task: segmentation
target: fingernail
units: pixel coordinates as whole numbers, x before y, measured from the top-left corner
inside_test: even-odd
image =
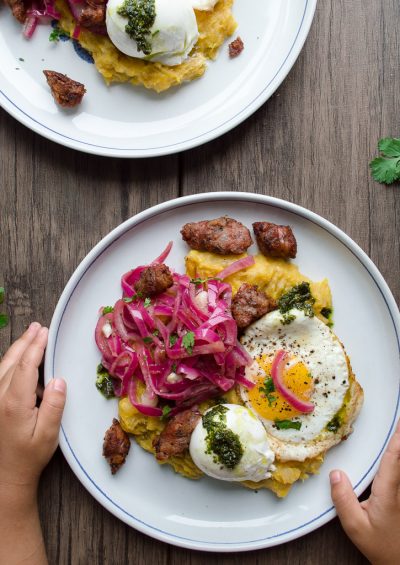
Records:
[[[41,326],[40,323],[36,322],[33,322],[29,325],[28,330],[29,332],[33,332],[38,330]]]
[[[44,327],[42,327],[39,332],[39,336],[42,337],[44,337],[48,332],[48,328]]]
[[[65,393],[66,389],[66,384],[64,380],[63,379],[55,378],[57,379],[53,379],[53,386],[54,390],[56,390],[62,393]]]
[[[340,471],[335,470],[330,473],[330,481],[331,485],[333,485],[338,484],[341,480],[341,475]]]

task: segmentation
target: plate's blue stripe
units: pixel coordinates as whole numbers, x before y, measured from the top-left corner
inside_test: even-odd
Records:
[[[178,143],[153,147],[143,148],[126,148],[105,146],[87,142],[68,136],[49,127],[27,113],[7,96],[4,91],[0,90],[0,94],[13,106],[22,114],[32,121],[48,131],[65,139],[85,146],[105,150],[127,152],[131,151],[144,152],[162,150],[160,149],[176,148],[189,142],[194,142],[203,137],[207,137],[218,129],[223,128],[230,122],[233,121],[255,103],[271,85],[284,67],[296,44],[304,23],[305,18],[309,5],[310,0],[306,0],[305,8],[303,14],[299,27],[292,45],[287,55],[276,73],[269,83],[263,88],[256,97],[239,112],[224,122],[206,132],[192,138],[187,139]]]
[[[83,473],[98,491],[103,496],[113,505],[127,516],[139,523],[154,531],[162,534],[170,538],[195,543],[204,548],[208,546],[239,546],[248,545],[279,538],[303,529],[325,516],[335,509],[331,506],[321,513],[310,520],[294,528],[280,532],[271,536],[252,540],[229,542],[225,541],[221,542],[216,541],[208,542],[176,535],[158,528],[141,520],[122,507],[106,494],[96,482],[90,476],[81,463],[74,451],[70,443],[63,427],[62,428],[62,433],[70,451]],[[289,210],[290,213],[300,216],[303,220],[307,220],[327,232],[343,245],[344,245],[363,267],[376,285],[387,307],[393,326],[397,341],[399,357],[400,359],[400,339],[393,314],[382,290],[374,275],[351,248],[347,244],[319,223],[292,210]],[[61,314],[56,332],[54,347],[54,352],[52,362],[52,374],[55,375],[55,362],[56,350],[59,332],[63,318],[72,297],[80,282],[87,272],[94,264],[111,246],[128,232],[147,220],[147,217],[133,226],[129,226],[125,231],[112,241],[88,264],[71,291],[69,297]],[[355,490],[364,481],[374,467],[381,456],[384,450],[395,425],[400,402],[400,380],[399,383],[396,405],[391,424],[381,449],[368,469],[360,479],[353,487]],[[288,209],[274,202],[273,207],[283,210],[287,213]],[[193,205],[193,203],[185,204],[174,206],[174,210]]]

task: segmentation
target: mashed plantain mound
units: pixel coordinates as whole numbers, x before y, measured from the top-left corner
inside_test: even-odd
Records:
[[[226,282],[230,283],[234,295],[242,283],[256,284],[272,298],[277,299],[289,289],[303,281],[309,282],[312,293],[316,300],[314,307],[316,315],[324,322],[329,323],[319,312],[324,308],[332,309],[332,299],[328,281],[314,282],[300,273],[297,266],[282,259],[268,258],[262,255],[255,255],[255,265],[226,278]],[[258,490],[265,488],[272,491],[281,498],[286,496],[296,481],[308,479],[309,475],[317,473],[324,460],[325,452],[316,457],[307,459],[303,462],[295,461],[275,461],[271,478],[258,482],[244,481],[240,484],[249,489]],[[146,416],[137,411],[126,397],[119,401],[119,417],[122,428],[127,432],[133,435],[137,443],[143,448],[154,455],[153,441],[161,432],[167,423],[158,418]],[[221,256],[206,252],[192,251],[186,256],[186,273],[193,278],[199,277],[204,278],[215,276],[228,265],[242,256]],[[345,432],[351,433],[351,424],[357,411],[357,404],[362,396],[362,392],[355,378],[348,359],[350,379],[350,387],[338,416]],[[190,479],[199,479],[203,474],[194,464],[188,452],[184,456],[171,457],[165,461],[156,461],[161,464],[169,463],[176,472]],[[245,405],[235,388],[224,395],[225,402]],[[199,406],[202,413],[214,404],[213,400]]]
[[[157,63],[148,62],[125,55],[116,48],[108,37],[94,34],[82,28],[79,37],[80,44],[92,54],[97,69],[103,76],[108,85],[113,82],[129,82],[135,85],[142,85],[148,89],[154,90],[159,93],[184,82],[193,80],[203,75],[207,67],[207,60],[216,58],[218,50],[228,36],[232,35],[237,26],[231,10],[234,0],[220,0],[212,11],[205,12],[195,11],[199,30],[199,40],[188,58],[182,64],[172,67]],[[60,27],[71,34],[76,25],[65,0],[56,0],[56,6],[61,15],[59,23]]]
[[[314,282],[300,272],[297,266],[283,259],[269,257],[259,254],[254,256],[255,264],[226,278],[225,282],[231,284],[234,296],[242,283],[256,285],[270,297],[275,300],[295,286],[302,282],[309,282],[312,295],[315,299],[314,312],[325,324],[329,321],[320,313],[324,308],[332,310],[332,296],[327,278],[319,282]],[[186,272],[192,278],[199,277],[203,278],[214,277],[225,268],[235,261],[247,255],[218,255],[207,252],[191,250],[186,258]]]

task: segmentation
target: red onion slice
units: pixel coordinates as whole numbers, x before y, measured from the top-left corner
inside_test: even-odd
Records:
[[[222,279],[222,280],[235,273],[251,266],[255,264],[254,256],[249,255],[232,263],[227,267],[217,274],[216,277]]]
[[[279,350],[276,355],[272,363],[271,374],[275,388],[285,399],[292,407],[302,413],[310,413],[314,411],[315,407],[313,403],[299,399],[291,390],[287,388],[283,381],[284,366],[288,355],[284,350]]]

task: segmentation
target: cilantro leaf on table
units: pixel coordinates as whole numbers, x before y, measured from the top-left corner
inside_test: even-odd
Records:
[[[7,314],[0,314],[0,329],[1,329],[7,326],[9,322],[9,319]],[[5,291],[4,287],[0,287],[0,304],[4,303]]]
[[[7,315],[5,314],[0,314],[0,329],[1,329],[7,326],[9,322],[9,319]]]
[[[378,182],[388,184],[395,182],[400,180],[400,138],[384,138],[379,141],[378,146],[381,155],[370,162],[370,166],[373,178]]]

